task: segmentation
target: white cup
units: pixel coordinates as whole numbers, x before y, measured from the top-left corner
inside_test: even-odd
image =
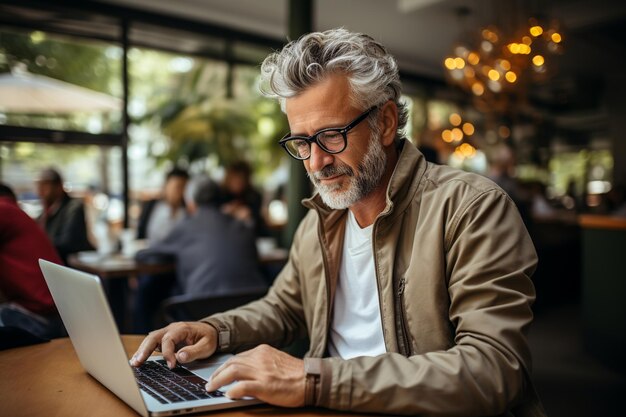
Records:
[[[135,243],[135,238],[136,232],[132,229],[123,229],[120,234],[120,241],[122,249],[122,254],[126,256],[130,257],[134,256],[137,250]]]
[[[269,253],[276,248],[277,244],[276,239],[271,237],[261,237],[256,239],[257,251],[260,255],[268,254]]]
[[[115,251],[115,247],[114,242],[110,235],[110,232],[108,224],[103,222],[95,223],[93,232],[97,242],[97,251],[99,255],[104,256],[111,255]]]

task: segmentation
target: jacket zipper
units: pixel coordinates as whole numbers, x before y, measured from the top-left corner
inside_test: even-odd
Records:
[[[394,291],[394,309],[396,333],[398,348],[401,354],[407,358],[411,355],[412,349],[409,341],[405,315],[403,294],[405,285],[405,278],[403,277],[399,280],[397,291]],[[380,283],[378,277],[378,259],[376,255],[376,235],[377,229],[380,219],[388,216],[391,212],[391,207],[387,206],[384,211],[380,213],[374,224],[372,239],[373,251],[375,266],[376,279],[378,290],[379,304],[379,308],[381,316],[381,322],[385,323],[383,319],[381,292]],[[386,337],[385,327],[383,324],[383,337]],[[398,317],[400,320],[400,325],[398,325]]]
[[[398,288],[396,293],[395,306],[396,315],[400,320],[400,324],[399,335],[400,341],[399,345],[401,352],[405,357],[409,357],[412,353],[412,349],[408,335],[405,312],[404,297],[404,293],[406,282],[406,280],[403,276],[398,283]]]
[[[384,317],[382,309],[383,302],[381,292],[380,282],[378,274],[379,267],[378,263],[378,259],[376,255],[376,239],[375,239],[378,223],[378,218],[374,224],[372,231],[372,248],[375,266],[375,277],[377,288],[378,297],[379,305],[379,312],[380,316],[383,335],[383,340],[387,339],[385,326],[384,323]]]
[[[324,244],[319,244],[322,252],[322,260],[323,262],[325,279],[326,283],[327,307],[326,328],[323,337],[324,338],[322,346],[325,348],[320,357],[326,353],[328,341],[328,334],[330,330],[331,322],[330,318],[331,318],[332,307],[330,302],[331,296],[331,280],[329,275],[328,256],[326,248]],[[316,209],[318,216],[318,238],[320,242],[324,242],[324,235],[323,218],[320,212]]]

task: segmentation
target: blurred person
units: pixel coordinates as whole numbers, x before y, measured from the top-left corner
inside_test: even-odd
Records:
[[[180,222],[161,240],[136,254],[137,261],[141,263],[176,263],[176,274],[175,285],[170,287],[168,292],[156,294],[153,289],[140,285],[137,291],[135,315],[136,331],[140,330],[142,325],[151,329],[154,317],[164,299],[172,295],[211,293],[217,295],[225,295],[247,290],[255,291],[267,286],[260,272],[256,250],[255,237],[251,228],[229,215],[222,213],[219,208],[220,198],[219,185],[207,178],[193,180],[185,193],[187,206],[192,215]]]
[[[38,259],[43,259],[59,264],[63,263],[44,231],[19,207],[14,193],[7,185],[0,183],[0,327],[11,326],[20,328],[40,337],[47,338],[60,336],[63,328],[52,298],[38,264]]]
[[[265,234],[265,224],[262,214],[262,196],[253,186],[251,180],[251,167],[246,161],[238,161],[231,164],[226,168],[225,175],[222,186],[223,191],[221,208],[223,212],[230,215],[243,222],[254,229],[257,235],[261,235]]]
[[[189,214],[184,196],[187,185],[190,177],[188,171],[179,167],[175,167],[167,172],[160,197],[146,202],[142,205],[137,231],[137,239],[147,239],[148,247],[159,242],[178,224],[186,218]],[[176,281],[175,273],[162,273],[160,274],[143,274],[138,277],[133,309],[133,332],[138,333],[145,333],[150,331],[154,328],[155,316],[163,300],[172,294]]]
[[[228,397],[252,396],[275,405],[294,407],[314,405],[333,409],[390,414],[484,416],[488,415],[545,416],[530,377],[531,356],[527,338],[535,292],[531,279],[537,260],[533,244],[512,201],[502,189],[484,177],[428,162],[403,134],[409,111],[402,100],[397,63],[381,44],[368,36],[337,29],[307,34],[268,56],[260,68],[270,95],[279,100],[292,130],[279,141],[290,156],[301,161],[318,192],[304,203],[310,210],[296,231],[288,262],[265,297],[249,305],[194,322],[175,323],[148,335],[130,362],[138,367],[158,346],[170,367],[221,352],[233,352],[259,345],[228,360],[213,374],[206,388],[210,390],[238,381],[225,392]],[[308,334],[311,346],[303,360],[276,349]]]
[[[168,234],[171,229],[180,221],[185,218],[187,213],[184,198],[185,187],[189,179],[189,175],[187,171],[181,168],[175,167],[166,174],[161,197],[147,201],[142,206],[138,223],[137,232],[137,239],[147,239],[150,243],[159,241]]]
[[[534,181],[528,184],[531,200],[531,213],[534,218],[550,218],[557,214],[557,211],[549,202],[546,195],[546,185],[539,181]]]
[[[517,180],[512,176],[515,169],[515,156],[510,146],[503,144],[498,144],[489,153],[489,171],[487,176],[505,191],[511,198],[515,204],[525,224],[528,226],[530,221],[530,206],[529,197],[520,186]]]
[[[134,329],[135,333],[142,333],[153,329],[156,315],[163,300],[172,295],[210,292],[217,295],[231,293],[236,290],[255,289],[266,286],[265,281],[259,271],[255,238],[253,230],[237,219],[220,211],[221,194],[218,185],[207,179],[196,179],[187,188],[185,195],[186,206],[191,215],[181,221],[161,240],[152,244],[146,249],[137,253],[136,258],[139,263],[176,263],[176,276],[172,279],[167,276],[145,276],[140,278],[135,298]]]
[[[189,186],[187,203],[192,215],[175,226],[164,239],[137,253],[136,258],[139,262],[150,263],[164,258],[176,261],[177,279],[174,294],[190,294],[210,292],[216,295],[223,295],[248,289],[254,290],[267,286],[259,269],[254,233],[250,229],[232,217],[221,212],[219,208],[220,198],[220,187],[213,181],[207,178],[194,180]]]
[[[95,248],[90,244],[84,205],[80,199],[71,198],[65,191],[63,187],[63,179],[60,173],[54,168],[47,168],[42,170],[36,180],[37,192],[43,204],[43,213],[39,216],[38,223],[43,227],[64,263],[67,263],[68,255],[81,251],[93,250]]]

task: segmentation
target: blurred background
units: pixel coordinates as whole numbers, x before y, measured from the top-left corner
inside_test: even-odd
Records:
[[[175,165],[222,180],[225,166],[244,159],[251,165],[254,185],[263,195],[262,213],[270,235],[286,248],[303,213],[298,201],[312,192],[300,164],[292,163],[276,143],[289,128],[276,102],[261,97],[258,84],[259,65],[265,56],[305,32],[340,27],[369,34],[384,44],[399,62],[405,97],[411,109],[407,136],[431,160],[491,177],[511,195],[525,220],[539,253],[540,263],[534,278],[537,289],[536,322],[530,336],[535,357],[534,379],[550,416],[622,415],[617,401],[626,390],[626,303],[626,269],[620,256],[626,255],[626,143],[622,121],[626,111],[626,2],[570,0],[470,0],[204,0],[0,1],[0,179],[16,190],[22,207],[34,218],[42,212],[33,180],[41,168],[54,165],[64,173],[66,191],[85,200],[90,224],[103,223],[115,231],[136,227],[141,203],[160,194],[165,172]]]

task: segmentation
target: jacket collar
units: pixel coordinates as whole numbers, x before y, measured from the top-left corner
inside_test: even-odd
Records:
[[[398,144],[398,148],[400,152],[397,162],[386,190],[386,206],[382,214],[389,214],[402,212],[411,201],[420,183],[427,166],[426,160],[416,147],[406,139],[402,139]],[[346,210],[335,210],[328,207],[322,200],[321,196],[316,192],[312,197],[302,200],[302,204],[309,209],[315,209],[324,220],[326,227],[332,227],[336,221],[342,218]]]

